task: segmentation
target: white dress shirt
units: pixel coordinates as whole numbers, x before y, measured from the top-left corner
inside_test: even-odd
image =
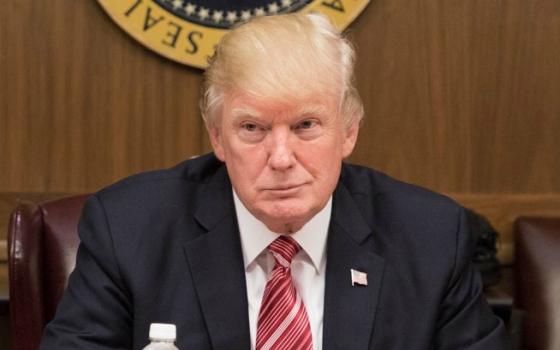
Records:
[[[324,208],[299,230],[291,235],[302,248],[293,258],[291,268],[292,278],[296,289],[304,302],[309,319],[313,341],[314,350],[322,350],[323,316],[324,296],[326,265],[326,242],[331,213],[332,201],[332,196]],[[267,248],[280,234],[271,231],[260,221],[251,214],[233,191],[234,199],[242,246],[247,288],[249,323],[250,327],[251,349],[255,349],[258,316],[268,276],[273,269],[275,261],[273,256],[268,252]]]

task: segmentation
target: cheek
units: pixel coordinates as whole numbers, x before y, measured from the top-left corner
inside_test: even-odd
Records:
[[[228,165],[235,174],[231,174],[236,177],[237,182],[250,184],[255,182],[266,166],[266,158],[262,150],[257,147],[245,147],[230,149],[228,153]]]
[[[342,152],[340,145],[336,147],[323,147],[317,150],[311,151],[308,158],[308,166],[307,164],[308,171],[312,173],[316,179],[320,180],[321,191],[326,190],[332,190],[338,181],[340,173],[342,161],[341,151]]]
[[[316,171],[329,174],[329,170],[334,170],[333,166],[342,161],[342,145],[336,141],[330,140],[329,142],[325,142],[318,144],[303,144],[298,147],[300,151],[301,157],[310,169],[315,169]]]

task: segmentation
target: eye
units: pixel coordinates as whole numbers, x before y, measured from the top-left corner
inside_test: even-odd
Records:
[[[314,139],[318,137],[322,134],[322,130],[320,120],[313,118],[309,119],[304,119],[299,122],[295,125],[293,129],[296,134],[303,140],[310,140]]]
[[[260,142],[264,137],[266,133],[266,129],[257,123],[247,121],[243,122],[239,125],[239,135],[242,140],[249,143],[253,143]]]
[[[306,119],[301,121],[296,124],[295,129],[301,131],[305,131],[316,128],[319,124],[318,120],[314,119]]]
[[[240,127],[246,131],[251,132],[257,131],[258,127],[256,124],[250,123],[246,122],[248,123],[243,123]]]
[[[315,126],[316,126],[317,122],[314,120],[305,120],[300,123],[299,123],[297,127],[300,129],[310,129]]]

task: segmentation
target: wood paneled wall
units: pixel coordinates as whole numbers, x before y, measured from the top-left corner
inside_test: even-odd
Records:
[[[442,191],[460,193],[539,193],[560,192],[560,52],[560,2],[556,0],[477,0],[471,1],[439,0],[375,0],[351,30],[360,52],[358,66],[358,85],[364,97],[368,116],[354,160],[383,169],[403,179]]]
[[[358,49],[357,84],[365,103],[366,117],[352,161],[381,169],[398,178],[447,193],[486,214],[504,231],[505,247],[510,244],[511,220],[520,213],[560,214],[560,59],[560,2],[556,0],[372,0],[365,11],[348,30]],[[90,192],[132,173],[172,165],[185,158],[210,150],[198,109],[201,71],[173,63],[144,48],[119,29],[105,14],[95,0],[7,0],[0,8],[0,196],[8,209],[18,197],[44,198],[50,194]],[[0,210],[1,225],[6,226],[6,210]],[[509,260],[509,249],[504,249],[503,260]]]
[[[130,38],[113,23],[94,0],[57,1],[10,0],[0,7],[1,22],[0,47],[1,56],[0,71],[2,84],[0,96],[0,147],[2,175],[0,179],[0,191],[65,192],[90,191],[131,173],[172,164],[180,159],[202,152],[202,129],[197,106],[201,76],[200,71],[172,63],[145,49]]]

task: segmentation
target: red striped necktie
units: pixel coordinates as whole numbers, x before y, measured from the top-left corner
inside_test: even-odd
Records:
[[[265,288],[257,325],[256,350],[312,350],[312,336],[308,316],[303,301],[297,292],[293,283],[290,269],[292,258],[300,249],[298,243],[289,236],[281,236],[269,245],[268,249],[273,255],[275,259],[275,264]]]

